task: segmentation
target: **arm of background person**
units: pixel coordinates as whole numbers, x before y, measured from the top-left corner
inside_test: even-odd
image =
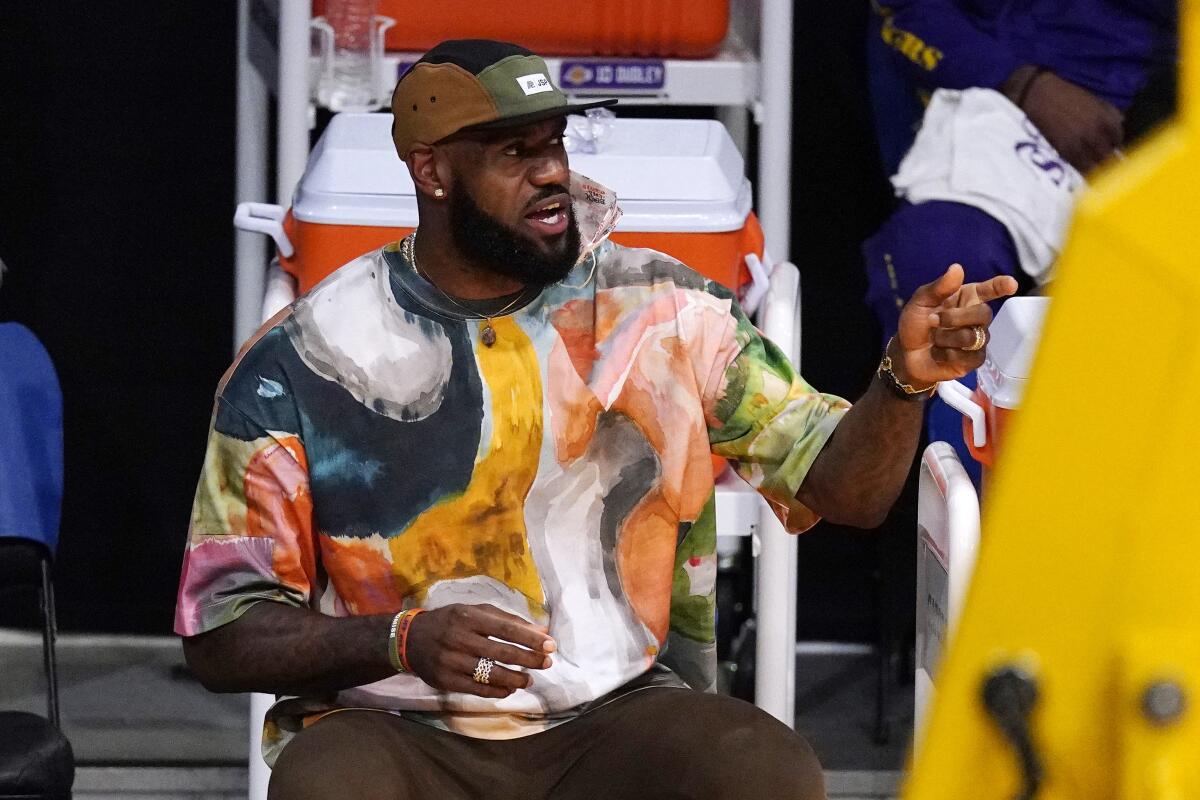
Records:
[[[881,36],[908,75],[919,84],[930,90],[939,88],[960,89],[978,87],[998,90],[1027,114],[1050,144],[1073,166],[1085,174],[1108,158],[1123,139],[1122,116],[1117,108],[1086,89],[1032,63],[1026,63],[1002,43],[976,25],[955,0],[875,0],[876,9],[882,16]]]

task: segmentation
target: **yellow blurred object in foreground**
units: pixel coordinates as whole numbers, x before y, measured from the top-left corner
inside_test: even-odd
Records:
[[[1007,800],[1025,796],[1016,748],[982,707],[982,688],[989,673],[1008,664],[1027,671],[1039,695],[1027,726],[1034,752],[1044,771],[1037,800],[1177,800],[1200,798],[1200,294],[1200,2],[1189,0],[1180,12],[1184,37],[1180,108],[1177,119],[1118,166],[1100,176],[1078,206],[1030,386],[985,504],[982,550],[960,626],[941,670],[930,726],[903,796],[909,800]]]

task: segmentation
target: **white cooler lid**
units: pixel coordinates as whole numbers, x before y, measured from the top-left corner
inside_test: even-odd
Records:
[[[1040,340],[1042,327],[1050,301],[1048,297],[1016,297],[1006,300],[991,326],[986,360],[979,372],[979,385],[981,390],[990,397],[995,406],[1011,410],[1019,407]]]
[[[721,232],[742,229],[752,205],[751,185],[744,174],[744,161],[724,126],[713,120],[617,119],[599,154],[571,153],[570,168],[615,190],[624,214],[616,230],[632,232]],[[417,225],[415,190],[407,169],[394,150],[390,131],[392,115],[381,113],[359,114],[336,114],[314,148],[293,200],[292,212],[299,221],[326,224],[401,227]]]

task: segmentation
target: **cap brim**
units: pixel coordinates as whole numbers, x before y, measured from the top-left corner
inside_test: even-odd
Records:
[[[588,110],[593,108],[614,106],[618,103],[618,99],[605,99],[598,101],[564,105],[525,114],[477,124],[462,128],[460,132],[503,129],[520,126]]]

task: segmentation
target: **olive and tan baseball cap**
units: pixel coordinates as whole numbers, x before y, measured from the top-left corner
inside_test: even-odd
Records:
[[[554,84],[543,59],[519,45],[491,40],[466,39],[444,41],[427,52],[399,81],[392,96],[393,137],[397,152],[404,160],[415,143],[432,144],[460,131],[495,129],[519,126],[592,108],[617,104],[615,99],[569,104],[566,97]]]

